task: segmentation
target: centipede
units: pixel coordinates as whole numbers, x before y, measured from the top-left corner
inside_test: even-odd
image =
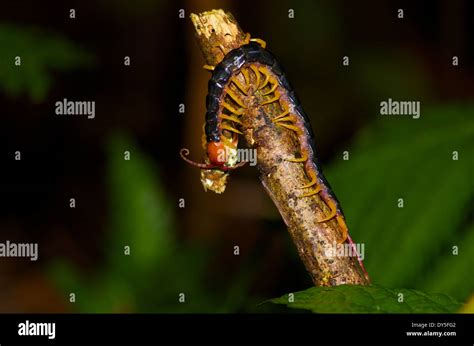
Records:
[[[315,139],[310,121],[278,61],[270,51],[266,49],[266,42],[261,39],[251,37],[247,34],[243,45],[225,54],[223,60],[215,66],[203,65],[213,74],[208,83],[208,93],[206,97],[206,114],[203,129],[202,145],[206,155],[203,163],[195,162],[187,158],[189,151],[181,148],[180,156],[188,163],[201,169],[201,179],[204,189],[220,193],[224,192],[230,171],[242,166],[246,162],[239,162],[236,155],[239,139],[243,133],[239,128],[242,124],[241,118],[257,99],[258,107],[279,106],[279,114],[271,118],[271,123],[293,133],[296,137],[299,144],[299,156],[286,158],[286,161],[303,166],[308,182],[299,188],[301,192],[298,196],[305,199],[318,194],[330,211],[317,222],[323,223],[335,219],[342,234],[337,243],[349,242],[355,251],[355,245],[350,236],[341,205],[323,173],[321,165],[316,156]],[[367,277],[362,261],[358,255],[359,264]]]

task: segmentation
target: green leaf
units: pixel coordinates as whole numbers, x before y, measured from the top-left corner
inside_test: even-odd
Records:
[[[0,88],[10,96],[17,97],[24,93],[28,94],[33,101],[39,102],[44,100],[52,84],[52,70],[70,70],[78,67],[90,65],[93,61],[92,56],[66,39],[55,34],[45,32],[37,28],[25,28],[3,23],[0,27]],[[15,57],[21,57],[21,65],[15,66]]]
[[[306,290],[294,293],[294,298],[287,295],[269,301],[275,304],[283,304],[291,308],[302,309],[317,313],[450,313],[458,310],[461,304],[445,294],[429,294],[419,291],[411,289],[390,289],[379,286],[370,286],[343,285],[332,287],[313,287]]]

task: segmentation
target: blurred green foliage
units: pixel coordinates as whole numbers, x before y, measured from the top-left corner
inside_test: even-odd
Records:
[[[423,110],[420,119],[389,117],[383,118],[361,134],[351,148],[349,161],[340,160],[326,172],[344,209],[351,232],[355,240],[366,244],[366,266],[374,282],[389,287],[405,287],[437,289],[444,287],[443,293],[449,293],[459,299],[465,299],[474,290],[474,283],[467,264],[473,264],[472,219],[467,219],[471,215],[474,192],[473,180],[474,110],[472,106],[442,106]],[[452,279],[440,286],[434,283],[428,286],[425,281],[435,268],[439,268],[448,258],[451,263]],[[453,256],[453,246],[459,246],[459,255]],[[398,198],[403,198],[404,208],[398,208]],[[458,151],[459,159],[453,161],[453,151]],[[438,277],[438,283],[444,282],[444,277]]]
[[[0,87],[9,97],[17,97],[24,93],[28,95],[33,102],[40,102],[44,100],[52,84],[52,70],[64,71],[91,64],[94,60],[92,56],[66,39],[54,34],[35,28],[30,28],[2,23],[0,27]],[[21,65],[16,65],[16,57],[21,57]]]
[[[293,299],[289,300],[289,295],[287,295],[271,300],[272,303],[285,305],[291,308],[309,310],[316,313],[449,313],[456,312],[462,305],[445,294],[428,294],[411,289],[389,289],[379,286],[340,285],[335,287],[313,287],[304,291],[294,293]]]
[[[210,290],[206,284],[206,272],[212,251],[207,247],[195,243],[189,246],[178,241],[172,217],[174,213],[172,209],[173,203],[165,193],[153,161],[144,154],[124,135],[114,135],[108,145],[109,221],[108,237],[104,241],[106,252],[105,262],[99,267],[93,277],[82,275],[68,263],[63,261],[57,262],[51,269],[53,278],[65,292],[76,292],[77,302],[73,306],[79,312],[226,312],[235,311],[243,306],[247,300],[244,293],[247,289],[248,277],[245,273],[238,275],[231,284],[220,292]],[[178,301],[180,292],[185,294],[185,305]],[[129,161],[124,159],[124,151],[129,151],[131,156]],[[130,255],[125,254],[126,246],[130,246]]]
[[[474,199],[473,169],[474,135],[474,106],[454,105],[423,109],[421,119],[386,117],[378,121],[361,133],[359,137],[351,147],[349,160],[339,160],[325,172],[343,206],[350,230],[354,240],[365,244],[365,264],[373,282],[386,287],[406,287],[447,294],[461,301],[466,300],[474,291],[474,278],[472,274],[474,263],[474,226],[472,216],[472,203]],[[403,199],[403,208],[398,207],[399,198]],[[459,160],[453,160],[453,152],[457,152]],[[317,309],[308,305],[308,309]]]

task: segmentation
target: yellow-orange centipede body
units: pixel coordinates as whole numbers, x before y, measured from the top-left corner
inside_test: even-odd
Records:
[[[280,65],[273,55],[266,49],[263,41],[252,42],[248,36],[246,44],[229,52],[217,66],[204,66],[212,72],[212,76],[208,84],[208,94],[206,100],[207,109],[203,143],[207,152],[207,162],[203,164],[194,163],[182,155],[184,159],[198,166],[205,172],[217,170],[223,179],[227,178],[228,171],[233,169],[243,164],[237,162],[234,154],[237,148],[238,136],[243,133],[238,129],[242,123],[240,119],[250,106],[249,100],[257,98],[260,102],[258,107],[265,107],[271,105],[280,110],[280,114],[271,119],[274,124],[295,133],[300,144],[299,157],[288,157],[288,161],[303,165],[309,182],[301,187],[300,197],[305,198],[318,194],[331,211],[318,222],[326,222],[333,219],[337,220],[341,234],[340,242],[348,241],[351,245],[355,245],[348,234],[348,230],[340,204],[324,176],[320,165],[316,157],[313,132],[308,118],[303,110],[300,102],[288,81]],[[201,179],[205,188],[209,188],[217,192],[223,192],[221,185],[217,188],[212,186],[214,180],[207,178],[209,173],[203,173]],[[365,271],[362,261],[359,259],[362,269]]]

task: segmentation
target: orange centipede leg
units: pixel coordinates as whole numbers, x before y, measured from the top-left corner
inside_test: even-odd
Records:
[[[242,132],[228,125],[221,125],[221,128],[238,134],[243,134]]]
[[[321,190],[321,186],[317,184],[315,189],[308,192],[300,195],[300,197],[308,197],[318,194]],[[320,222],[319,220],[318,222]]]
[[[244,69],[241,70],[241,72],[244,78],[246,86],[246,90],[248,91],[250,86],[250,79],[248,71],[245,67]]]
[[[244,113],[243,109],[238,109],[238,110],[232,107],[232,106],[225,102],[222,102],[222,106],[231,112],[237,115],[242,115]]]
[[[299,163],[306,162],[308,159],[307,153],[302,151],[301,153],[301,157],[299,158],[289,158],[285,160],[291,162],[295,163]]]
[[[311,179],[309,183],[306,184],[299,188],[299,189],[303,189],[311,187],[315,185],[317,185],[317,177],[313,170],[309,169],[311,170],[306,169],[306,173],[310,179]]]
[[[250,32],[245,34],[244,42],[245,44],[249,44],[251,42],[255,42],[259,44],[262,48],[266,48],[266,41],[263,40],[259,38],[251,38]]]
[[[258,68],[253,65],[251,65],[250,68],[254,73],[256,77],[256,81],[255,85],[257,85],[257,89],[260,84],[260,73],[258,69]]]
[[[270,88],[270,90],[262,94],[264,96],[272,93],[277,89],[278,85],[279,84],[275,82],[273,85],[274,86]]]
[[[227,145],[230,147],[234,147],[233,145],[233,141],[229,139],[225,136],[223,136],[225,135],[221,136],[221,141],[222,141]]]
[[[207,65],[203,65],[203,67],[205,70],[212,71],[215,69],[215,66]]]
[[[258,43],[262,48],[266,48],[266,41],[263,40],[258,38],[252,38],[254,39],[250,39],[250,41]]]
[[[280,95],[276,95],[275,97],[267,100],[261,103],[261,105],[263,105],[270,104],[279,100],[280,99]]]
[[[276,124],[278,124],[282,122],[289,122],[294,123],[296,122],[296,118],[294,116],[290,115],[289,116],[281,117],[275,120],[274,118],[272,121],[273,122]]]
[[[288,109],[286,110],[281,114],[272,119],[272,122],[277,122],[277,120],[284,117],[289,114],[289,110]]]
[[[329,215],[318,221],[320,223],[322,223],[328,221],[332,219],[336,216],[337,212],[337,209],[335,204],[333,200],[331,199],[325,199],[324,201],[328,206],[330,209],[331,210]]]
[[[259,71],[263,74],[265,75],[265,79],[263,83],[263,84],[258,87],[259,90],[264,88],[268,83],[270,79],[270,75],[268,74],[264,68],[259,68]]]
[[[251,37],[250,33],[246,33],[245,35],[244,42],[245,44],[249,44]]]
[[[242,125],[242,122],[237,118],[236,117],[225,114],[220,113],[222,114],[219,115],[220,118],[232,121],[237,123],[241,125]]]
[[[343,216],[338,214],[336,217],[339,227],[341,231],[342,236],[341,239],[338,240],[338,243],[344,243],[348,236],[348,228]]]
[[[285,123],[279,123],[276,125],[286,128],[295,132],[299,135],[302,132],[300,128],[294,125],[290,125]]]
[[[234,92],[228,88],[226,88],[225,91],[228,96],[240,106],[243,108],[247,108],[246,107],[244,104]]]
[[[236,77],[233,77],[231,80],[238,88],[240,91],[246,95],[247,95],[247,90],[240,82]]]

